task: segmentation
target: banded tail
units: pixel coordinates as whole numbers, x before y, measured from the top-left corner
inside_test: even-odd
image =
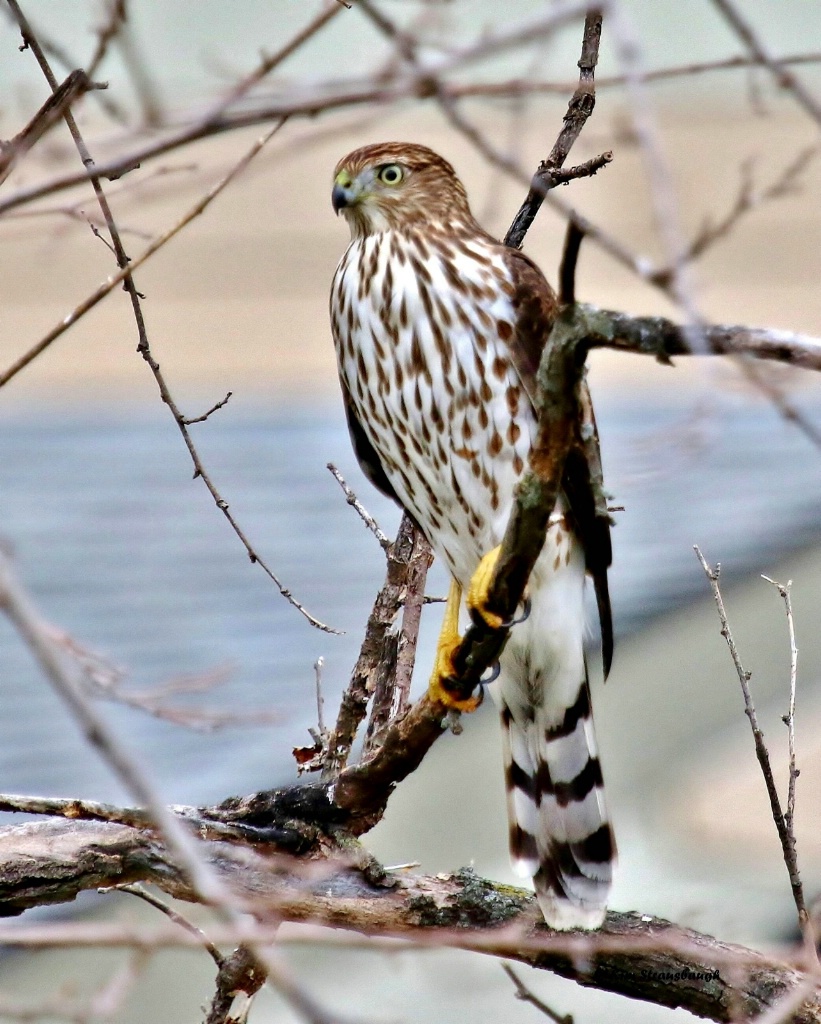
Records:
[[[550,705],[548,690],[546,701],[536,706],[520,699],[522,691],[502,676],[495,694],[501,710],[511,856],[515,872],[533,879],[537,898],[548,926],[559,929],[598,928],[604,920],[616,848],[604,801],[602,774],[597,753],[586,670],[574,697],[563,710]]]

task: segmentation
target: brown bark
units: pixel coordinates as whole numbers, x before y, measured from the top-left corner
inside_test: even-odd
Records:
[[[224,842],[201,842],[200,851],[219,872],[239,902],[254,907],[266,942],[273,938],[265,920],[320,923],[372,935],[404,938],[420,944],[465,948],[514,960],[568,977],[582,984],[671,1007],[680,1007],[718,1022],[756,1015],[800,984],[801,975],[788,964],[647,915],[610,913],[601,931],[568,935],[549,931],[542,923],[532,893],[492,883],[467,870],[436,876],[401,874],[374,884],[371,872],[344,859],[327,861],[318,868],[314,885],[301,860],[272,860],[259,852]],[[0,915],[16,915],[27,907],[69,901],[84,890],[136,881],[150,882],[173,896],[189,900],[197,898],[166,857],[161,846],[142,831],[109,822],[51,820],[0,829]],[[58,944],[61,939],[53,929],[0,926],[0,943],[5,945]],[[821,1021],[821,1000],[816,996],[806,1001],[793,1020],[801,1024]],[[95,944],[110,946],[116,935],[101,927]],[[188,945],[198,940],[180,929],[179,942]],[[95,945],[94,932],[85,928],[85,942]],[[124,932],[123,941],[139,940],[134,930]],[[166,933],[155,941],[170,944],[174,937]],[[65,941],[70,938],[72,925],[64,925]]]

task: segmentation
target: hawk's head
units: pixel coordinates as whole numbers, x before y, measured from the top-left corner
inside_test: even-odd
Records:
[[[337,213],[342,212],[348,220],[353,237],[404,227],[420,226],[433,221],[444,223],[471,218],[465,190],[450,164],[427,147],[409,143],[389,142],[364,147],[354,151],[340,161],[335,170],[331,203]]]

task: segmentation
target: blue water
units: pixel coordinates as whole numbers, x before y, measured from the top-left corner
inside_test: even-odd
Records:
[[[47,619],[130,671],[130,685],[144,690],[179,674],[229,668],[229,681],[207,694],[189,698],[197,705],[233,711],[277,710],[278,723],[199,734],[118,705],[103,706],[122,737],[143,759],[171,802],[201,802],[282,782],[293,775],[290,748],[308,741],[306,727],[314,721],[313,661],[322,654],[328,718],[356,656],[367,613],[383,575],[383,554],[343,498],[324,464],[334,460],[387,531],[395,530],[399,513],[366,483],[356,467],[340,415],[244,413],[230,406],[194,429],[203,460],[258,551],[315,615],[346,632],[339,638],[316,632],[285,602],[259,568],[252,565],[200,481],[195,481],[182,441],[165,412],[59,414],[42,411],[0,422],[0,536],[14,549],[15,567]],[[771,569],[778,554],[821,539],[821,454],[764,403],[717,396],[709,412],[694,417],[682,410],[608,400],[597,405],[608,487],[626,511],[618,514],[611,586],[617,631],[621,636],[669,607],[703,592],[704,580],[691,549],[697,541],[709,559],[722,561],[726,578]],[[125,799],[105,768],[86,746],[9,623],[0,616],[0,791]],[[425,679],[441,612],[434,606],[426,614],[418,679]],[[445,579],[435,570],[428,592],[444,593]],[[820,422],[821,404],[817,398],[803,406]]]

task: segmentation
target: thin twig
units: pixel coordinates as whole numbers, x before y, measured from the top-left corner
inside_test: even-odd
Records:
[[[324,658],[320,656],[314,664],[317,714],[317,718],[318,728],[320,736],[324,736],[326,732],[324,717],[324,699],[322,691],[322,670],[324,663]]]
[[[517,98],[521,96],[542,94],[565,95],[576,84],[570,81],[542,81],[520,78],[490,82],[470,82],[449,84],[448,88],[453,98]],[[678,78],[731,70],[745,70],[759,68],[762,62],[753,56],[737,56],[711,61],[695,62],[648,70],[645,77],[648,82],[663,81]],[[821,63],[821,52],[804,52],[785,55],[779,59],[781,64],[789,66]],[[619,88],[626,84],[626,76],[622,74],[608,75],[596,78],[597,88]]]
[[[89,77],[93,77],[108,53],[110,46],[126,23],[127,17],[127,0],[108,0],[108,16],[105,22],[97,31],[97,45],[86,70]]]
[[[555,1024],[575,1024],[572,1014],[560,1015],[536,996],[521,980],[509,964],[503,962],[502,968],[514,984],[516,990],[515,995],[517,999],[531,1004]]]
[[[199,940],[202,946],[210,955],[218,967],[222,966],[224,958],[217,947],[200,928],[187,918],[172,908],[168,903],[151,893],[140,883],[131,883],[103,889],[98,891],[105,893],[114,891],[123,892],[136,896],[160,911],[172,921],[177,924]]]
[[[741,169],[741,180],[736,197],[728,211],[715,222],[708,220],[691,240],[683,258],[687,261],[693,261],[701,257],[718,241],[728,236],[743,218],[766,202],[782,198],[792,193],[809,164],[821,154],[821,146],[814,145],[803,149],[797,155],[769,185],[759,191],[754,190],[751,178],[751,166],[749,160],[743,163]],[[653,271],[648,279],[651,283],[663,288],[669,285],[672,272],[670,267],[659,267]]]
[[[173,398],[158,364],[151,352],[140,296],[132,276],[136,263],[127,256],[93,160],[70,110],[64,110],[63,115],[84,165],[87,169],[115,251],[123,285],[129,295],[139,337],[137,349],[151,370],[159,389],[162,400],[172,413],[194,464],[194,477],[201,479],[245,548],[252,563],[257,563],[275,584],[281,595],[315,627],[326,632],[338,632],[314,617],[279,580],[273,572],[257,554],[206,471],[193,443],[182,413]],[[25,43],[33,52],[52,90],[57,90],[57,83],[46,56],[16,0],[8,0],[21,31]],[[199,214],[231,180],[238,175],[285,122],[281,121],[265,134],[208,195],[195,207],[186,223]],[[267,70],[288,55],[312,33],[310,26],[277,56],[263,63]],[[315,25],[324,24],[338,10],[331,7],[324,12],[323,20],[315,19]],[[35,356],[28,354],[14,365],[18,370]],[[0,380],[0,388],[11,378],[9,370]],[[31,351],[37,354],[46,346],[44,340]],[[51,332],[49,344],[58,336]]]
[[[66,111],[82,96],[89,91],[105,88],[103,84],[95,83],[81,70],[75,70],[51,94],[27,125],[8,142],[0,141],[0,182],[4,181],[20,158],[32,148],[57,122],[63,118]]]
[[[622,13],[622,2],[613,2],[609,9],[609,24],[613,31],[615,49],[626,77],[626,87],[630,105],[630,117],[645,168],[656,229],[670,269],[669,292],[684,314],[689,346],[695,352],[704,351],[703,322],[698,310],[685,256],[686,252],[671,168],[664,152],[647,85],[645,64],[640,44],[633,30],[631,20]]]
[[[0,605],[34,654],[45,674],[81,729],[88,743],[112,769],[114,773],[146,810],[150,820],[158,827],[174,858],[189,875],[194,886],[206,899],[214,899],[217,892],[222,893],[224,889],[210,868],[193,853],[193,841],[185,827],[169,809],[144,771],[140,762],[120,744],[111,728],[84,692],[82,669],[75,661],[68,659],[42,625],[42,619],[25,591],[13,575],[8,558],[0,555]]]
[[[223,958],[219,966],[214,994],[204,1024],[246,1024],[253,999],[266,980],[267,970],[249,947],[241,945],[228,956]],[[326,1017],[326,1024],[331,1024],[331,1017]]]
[[[63,319],[37,343],[0,375],[0,387],[4,386],[96,305],[200,214],[245,168],[270,139],[280,130],[285,121],[281,121],[254,144],[244,157],[179,220],[173,226],[147,246],[145,250],[112,275]],[[243,545],[251,561],[258,564],[286,599],[315,627],[325,632],[339,634],[338,630],[325,624],[311,614],[284,584],[257,552],[236,520],[203,465],[186,425],[185,420],[162,377],[159,366],[147,350],[142,352],[154,372],[164,402],[169,406],[181,432],[193,463],[196,477],[201,478]]]
[[[349,486],[340,472],[333,463],[328,463],[327,467],[342,489],[346,497],[347,503],[355,510],[366,527],[376,538],[383,550],[387,553],[391,546],[391,542],[381,529],[376,521],[364,507],[353,490]]]
[[[575,283],[576,271],[581,245],[585,235],[583,230],[574,218],[569,218],[567,225],[559,273],[559,298],[561,303],[568,306],[576,303],[576,292]]]
[[[801,81],[785,66],[784,62],[773,56],[732,0],[713,0],[714,5],[724,17],[744,44],[759,63],[767,67],[780,87],[792,94],[799,104],[816,122],[821,128],[821,103],[806,89]]]
[[[228,402],[232,396],[233,392],[229,391],[223,399],[215,404],[205,413],[200,416],[191,418],[183,417],[183,424],[187,426],[196,423],[204,422],[215,412],[223,408]]]
[[[540,164],[527,196],[515,217],[505,237],[505,244],[519,249],[527,232],[543,202],[547,192],[554,184],[554,176],[563,166],[572,147],[593,111],[595,104],[595,73],[601,36],[603,15],[600,11],[592,10],[587,13],[585,19],[581,55],[578,65],[580,70],[579,84],[570,101],[564,119],[563,127],[547,159]]]
[[[711,568],[696,544],[694,551],[710,583],[721,624],[721,635],[725,638],[737,673],[743,696],[745,711],[750,723],[753,734],[756,754],[767,789],[773,819],[777,830],[798,916],[799,926],[806,943],[814,947],[811,924],[807,910],[797,859],[796,843],[792,823],[787,821],[782,811],[768,752],[758,721],[749,685],[751,673],[745,670],[729,626],[728,620],[719,585],[720,563]]]
[[[795,739],[795,710],[797,675],[797,662],[798,652],[796,644],[794,621],[791,600],[792,579],[786,585],[782,584],[767,576],[762,574],[762,578],[776,588],[784,602],[788,626],[790,649],[790,676],[788,713],[782,718],[788,729],[789,774],[787,808],[785,819],[789,828],[794,829],[795,792],[796,781],[800,773],[796,766]]]

